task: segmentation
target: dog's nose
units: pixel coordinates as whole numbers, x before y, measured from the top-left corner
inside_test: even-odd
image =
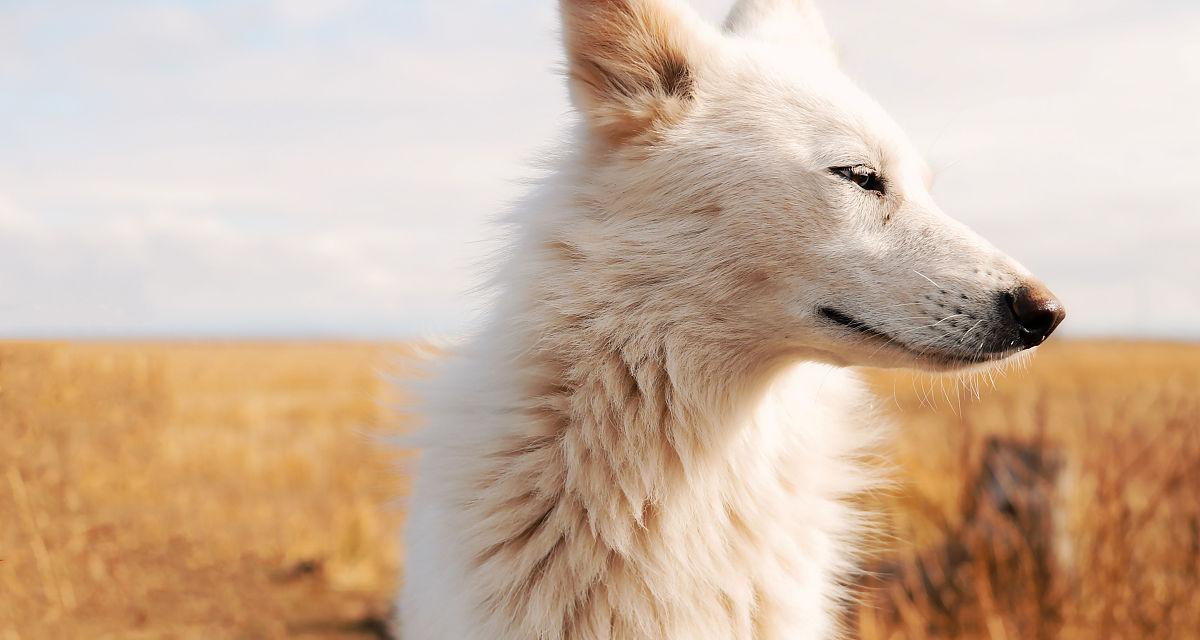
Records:
[[[1027,283],[1005,294],[1007,305],[1015,320],[1023,346],[1032,347],[1041,344],[1065,318],[1066,313],[1060,301],[1044,286],[1036,283]]]

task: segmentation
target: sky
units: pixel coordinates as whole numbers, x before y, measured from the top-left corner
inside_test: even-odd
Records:
[[[493,223],[536,174],[531,168],[571,120],[561,72],[554,0],[157,0],[0,0],[0,337],[246,336],[399,338],[460,333],[480,309],[472,289],[500,231]],[[846,69],[900,121],[937,172],[933,194],[948,213],[966,222],[1041,276],[1066,303],[1070,314],[1061,331],[1074,336],[1200,337],[1200,4],[1193,0],[845,1],[820,3]],[[694,0],[700,14],[718,21],[730,2]]]

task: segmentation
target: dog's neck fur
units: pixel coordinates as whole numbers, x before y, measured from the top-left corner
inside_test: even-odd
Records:
[[[493,616],[478,626],[497,638],[518,637],[792,637],[798,627],[825,638],[834,623],[838,574],[847,570],[852,548],[844,544],[857,519],[839,499],[863,486],[868,477],[850,462],[864,432],[828,419],[849,412],[836,406],[857,401],[856,389],[844,390],[844,374],[820,365],[796,365],[789,355],[691,329],[694,325],[672,322],[671,303],[651,295],[638,302],[635,285],[625,289],[631,305],[661,305],[654,313],[589,303],[598,284],[584,263],[588,257],[561,250],[535,224],[523,245],[549,248],[537,261],[522,253],[522,264],[536,271],[510,281],[501,308],[480,344],[507,344],[506,348],[477,356],[468,374],[486,377],[502,371],[507,380],[479,380],[481,388],[502,389],[479,414],[505,416],[469,445],[453,444],[473,461],[455,474],[462,487],[462,548],[475,597]],[[778,394],[799,405],[812,424],[794,424],[779,413]],[[813,514],[807,523],[785,522],[793,508]],[[803,406],[831,404],[825,412]]]

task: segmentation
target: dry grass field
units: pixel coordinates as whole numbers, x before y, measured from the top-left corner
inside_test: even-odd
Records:
[[[899,487],[882,502],[891,522],[884,547],[908,585],[886,580],[867,593],[858,626],[863,639],[939,637],[1121,639],[1200,637],[1200,347],[1174,344],[1102,343],[1051,343],[1041,350],[1028,368],[983,384],[979,399],[936,381],[897,374],[875,375],[875,385],[901,424],[894,443]],[[995,438],[1009,453],[1035,453],[1044,464],[1021,461],[1000,465],[999,479],[980,472]]]
[[[0,638],[270,638],[309,633],[314,637],[369,637],[372,620],[385,615],[399,564],[393,545],[398,513],[387,504],[403,488],[389,468],[398,461],[373,440],[387,421],[388,395],[379,373],[404,358],[401,348],[348,344],[10,344],[0,347],[0,603]]]
[[[394,542],[400,515],[392,500],[403,493],[402,456],[377,441],[401,428],[392,407],[400,401],[380,374],[403,374],[406,351],[402,346],[328,343],[0,344],[0,638],[378,638],[402,560]],[[1066,343],[1048,345],[1027,370],[985,384],[980,397],[942,381],[891,374],[872,374],[883,405],[900,423],[894,448],[896,489],[871,499],[884,515],[876,545],[880,550],[852,625],[862,639],[934,637],[1005,638],[1191,638],[1200,626],[1200,347],[1167,344]]]

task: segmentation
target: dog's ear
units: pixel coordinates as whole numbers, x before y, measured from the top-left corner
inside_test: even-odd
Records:
[[[818,10],[812,0],[739,0],[729,13],[724,24],[725,31],[732,34],[784,45],[790,45],[809,49],[836,62],[836,54],[831,37]]]
[[[686,7],[669,0],[560,0],[572,102],[584,117],[597,140],[607,146],[634,144],[680,118],[693,101],[695,65],[702,39],[697,32],[700,22]]]

